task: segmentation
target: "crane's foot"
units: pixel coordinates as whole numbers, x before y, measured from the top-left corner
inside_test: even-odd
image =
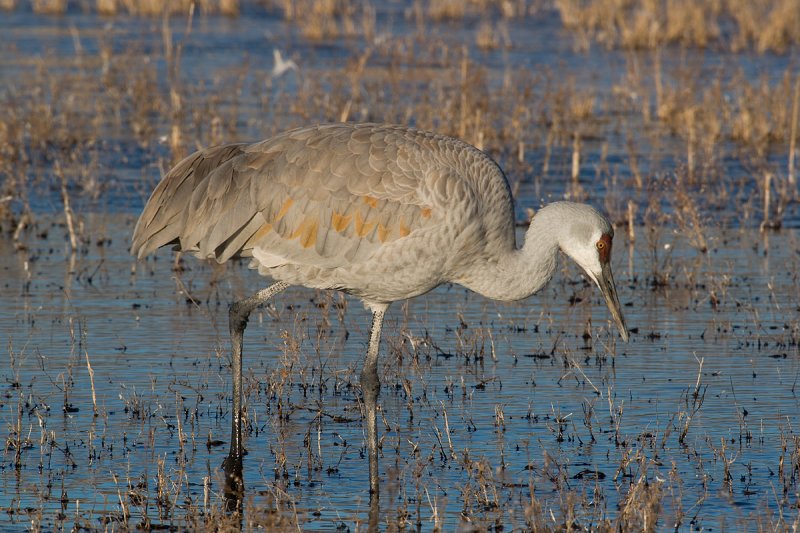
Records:
[[[243,466],[242,456],[229,454],[227,458],[223,461],[223,467],[225,474],[224,501],[225,511],[230,514],[237,513],[241,514],[244,495]]]
[[[222,466],[226,473],[230,471],[234,471],[242,469],[242,464],[244,455],[246,455],[246,452],[235,454],[230,452],[223,461]]]
[[[368,517],[368,527],[367,531],[373,532],[374,531],[378,531],[379,520],[380,516],[380,511],[379,498],[377,494],[370,494],[370,507]]]
[[[377,437],[377,400],[380,389],[380,384],[376,371],[366,370],[362,372],[361,379],[362,391],[365,407],[365,418],[367,438],[367,450],[369,461],[370,501],[377,501],[379,496],[378,440]]]

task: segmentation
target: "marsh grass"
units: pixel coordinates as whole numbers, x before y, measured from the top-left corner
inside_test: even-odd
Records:
[[[719,161],[735,146],[744,165],[758,167],[751,184],[764,192],[772,189],[772,219],[779,219],[796,192],[794,164],[797,139],[796,98],[798,83],[788,68],[777,82],[765,77],[752,82],[741,73],[698,87],[699,72],[690,64],[678,70],[664,68],[657,53],[651,66],[644,62],[631,72],[652,71],[652,84],[639,74],[621,82],[611,99],[589,87],[576,88],[574,79],[557,79],[547,70],[535,74],[508,68],[499,76],[470,58],[469,48],[386,35],[382,41],[330,72],[308,78],[301,73],[297,93],[257,97],[276,111],[269,111],[268,134],[281,129],[278,123],[293,124],[316,120],[371,120],[407,123],[452,134],[508,161],[506,167],[514,184],[533,170],[539,180],[564,171],[571,177],[567,194],[578,201],[586,197],[581,182],[588,169],[583,156],[618,125],[628,132],[643,126],[651,138],[628,143],[628,156],[636,189],[644,189],[647,178],[639,164],[640,154],[664,130],[648,127],[654,116],[662,127],[684,139],[685,152],[677,157],[686,164],[688,193],[709,185],[717,188],[713,200],[721,202],[738,194],[719,180]],[[36,172],[38,153],[50,160],[69,150],[70,164],[62,164],[68,185],[97,197],[106,186],[95,178],[101,163],[101,139],[132,133],[147,153],[164,154],[157,140],[164,137],[170,153],[162,167],[186,154],[186,149],[238,138],[242,122],[241,96],[249,78],[273,86],[265,71],[252,71],[245,62],[218,76],[219,83],[239,87],[226,97],[198,90],[183,79],[181,55],[184,41],[192,39],[193,17],[189,14],[180,20],[162,18],[161,38],[167,75],[165,86],[151,55],[113,52],[114,36],[107,32],[100,37],[97,55],[85,52],[81,40],[89,38],[74,30],[75,55],[72,62],[79,75],[67,75],[43,58],[31,75],[5,92],[1,132],[5,140],[2,164],[9,170],[3,187],[23,204],[31,185],[14,182]],[[629,109],[627,94],[642,94],[641,117],[624,114],[609,124],[599,116],[606,109]],[[324,3],[313,6],[326,19],[355,15],[350,4]],[[790,153],[782,170],[769,163],[773,151],[788,144]],[[622,196],[609,205],[622,222],[629,198]],[[597,168],[621,187],[625,182],[609,166]],[[173,37],[173,26],[184,26],[180,39]],[[769,189],[764,188],[765,174],[774,176]],[[532,167],[530,154],[541,154],[538,164]],[[356,31],[360,38],[370,41],[365,32]],[[485,37],[493,42],[495,31]],[[4,202],[6,217],[12,216]]]
[[[1,0],[0,5],[0,10],[13,11],[22,5],[29,4],[32,11],[37,14],[48,15],[63,15],[71,8],[76,8],[86,12],[94,12],[105,17],[111,17],[125,15],[151,17],[158,17],[167,14],[185,14],[195,5],[203,14],[220,14],[233,17],[240,15],[240,0],[69,0],[32,0],[19,2],[15,0]]]
[[[772,51],[782,53],[800,41],[800,17],[795,0],[760,0],[752,2],[746,0],[704,1],[678,0],[659,1],[653,0],[556,0],[555,5],[565,27],[577,33],[580,47],[587,47],[592,40],[604,46],[634,49],[650,49],[674,44],[701,48],[719,46],[732,50],[754,49],[761,53]]]
[[[686,467],[668,463],[687,455],[690,467],[713,491],[722,490],[734,496],[749,485],[747,467],[760,452],[743,445],[755,438],[746,416],[740,414],[736,441],[707,437],[701,417],[711,409],[707,380],[720,384],[706,369],[709,362],[693,358],[695,372],[678,380],[681,401],[668,407],[658,421],[645,428],[633,421],[639,393],[628,393],[629,378],[616,378],[604,350],[587,357],[578,349],[581,331],[566,334],[553,358],[537,365],[536,380],[543,387],[574,388],[582,399],[583,418],[569,411],[569,402],[561,398],[521,416],[513,401],[502,400],[479,406],[513,384],[506,366],[512,345],[528,336],[515,319],[496,319],[492,328],[482,327],[472,307],[457,313],[450,333],[440,325],[423,323],[416,304],[396,318],[410,329],[389,336],[382,371],[384,378],[382,454],[386,470],[386,502],[382,522],[391,528],[446,527],[452,510],[476,529],[487,530],[500,524],[512,528],[583,528],[601,531],[656,530],[666,523],[682,526],[697,519],[703,502],[685,501]],[[55,524],[91,528],[98,523],[95,510],[82,506],[74,488],[61,488],[58,463],[79,469],[86,462],[98,476],[110,476],[115,490],[99,517],[101,524],[125,529],[170,527],[227,529],[239,520],[224,513],[219,473],[202,463],[215,460],[218,434],[225,438],[229,392],[224,354],[202,355],[164,366],[144,389],[122,386],[118,399],[106,388],[99,390],[99,425],[63,430],[62,409],[45,408],[53,404],[72,410],[68,428],[83,416],[93,418],[88,385],[92,375],[83,359],[90,352],[95,372],[106,373],[96,351],[97,322],[67,312],[66,332],[72,344],[64,365],[44,357],[34,367],[51,380],[27,384],[33,375],[25,349],[9,346],[13,381],[5,396],[16,415],[10,422],[6,454],[15,457],[23,474],[40,460],[54,487],[40,508],[14,511],[44,530],[54,525],[46,503],[54,500],[61,513]],[[323,509],[307,508],[297,491],[334,482],[350,460],[359,461],[358,356],[348,364],[332,359],[344,347],[344,330],[363,338],[367,325],[344,314],[336,296],[298,291],[275,304],[282,312],[266,312],[265,323],[280,334],[267,341],[276,354],[274,362],[253,359],[246,380],[248,449],[266,446],[268,461],[257,467],[242,528],[287,530],[307,527]],[[796,479],[799,440],[787,426],[774,443],[779,449],[775,471],[785,498],[790,498]],[[609,444],[610,460],[583,466],[577,459],[591,441],[595,447]],[[760,513],[760,520],[773,527],[789,527],[797,517],[789,511]],[[119,467],[119,456],[133,464],[146,455],[152,468],[144,472]],[[441,365],[446,373],[462,377],[446,381],[449,392],[439,397]],[[200,304],[201,316],[225,315],[213,302]],[[519,425],[539,434],[537,441],[519,440]],[[489,448],[472,442],[472,435],[493,434]],[[150,261],[158,280],[171,266]],[[197,280],[214,274],[198,270],[181,273]],[[343,511],[338,520],[355,525],[361,520]],[[739,280],[725,290],[738,294],[748,289]],[[442,492],[454,470],[459,480],[452,490]],[[44,310],[32,310],[32,320],[47,322]],[[251,346],[264,334],[255,320]],[[412,334],[435,327],[430,340]],[[719,307],[733,307],[736,303],[722,296]],[[87,231],[97,241],[96,226]],[[186,376],[186,366],[200,370]]]

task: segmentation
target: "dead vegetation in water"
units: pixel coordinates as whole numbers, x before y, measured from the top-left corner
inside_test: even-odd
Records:
[[[39,168],[60,159],[70,189],[83,196],[98,198],[110,184],[96,178],[109,152],[109,139],[134,137],[147,157],[161,159],[162,170],[194,147],[235,140],[242,137],[239,100],[242,90],[206,93],[181,80],[180,58],[183,42],[173,37],[172,25],[165,19],[160,29],[161,51],[158,55],[113,51],[115,38],[112,29],[96,37],[71,30],[76,53],[68,64],[74,70],[64,75],[64,60],[38,59],[35,68],[7,88],[2,97],[4,104],[0,119],[3,143],[0,163],[9,169],[3,188],[24,206],[30,190],[45,182]],[[340,68],[303,79],[296,93],[274,95],[257,90],[250,96],[271,109],[261,122],[265,136],[299,123],[342,120],[377,121],[408,123],[464,138],[478,147],[496,153],[509,152],[521,171],[528,168],[527,157],[538,143],[546,143],[548,151],[562,143],[571,143],[576,130],[592,133],[593,95],[555,84],[551,74],[533,76],[525,72],[507,70],[501,87],[496,87],[487,68],[473,61],[466,46],[455,48],[443,42],[422,43],[412,39],[392,39],[355,57]],[[276,83],[266,69],[248,72],[248,64],[241,64],[218,76],[220,83],[242,87],[244,78],[253,78],[269,88]],[[97,37],[98,53],[86,54],[81,41]],[[166,77],[155,67],[157,58],[165,59],[169,71]],[[549,130],[545,140],[536,129],[541,126]],[[546,174],[550,163],[548,154],[543,168]]]
[[[480,63],[472,46],[499,53],[515,44],[505,37],[509,14],[531,13],[527,2],[416,2],[410,13],[428,33],[424,39],[383,31],[366,2],[281,2],[287,22],[310,42],[347,38],[359,43],[341,64],[310,73],[299,68],[292,92],[264,66],[245,60],[217,71],[207,86],[189,84],[180,46],[192,41],[185,9],[141,38],[160,43],[150,49],[122,48],[113,28],[97,33],[69,30],[75,50],[67,57],[39,57],[3,90],[0,123],[0,225],[18,244],[20,263],[36,265],[36,235],[59,233],[74,253],[63,277],[85,282],[100,266],[87,260],[99,241],[82,206],[85,199],[101,199],[117,186],[113,167],[134,154],[139,196],[145,196],[170,161],[199,146],[265,136],[302,123],[335,120],[371,120],[409,123],[461,137],[499,158],[516,190],[559,182],[558,193],[599,203],[590,186],[605,183],[605,207],[619,228],[614,253],[629,258],[624,294],[631,305],[714,311],[699,342],[764,347],[771,355],[796,357],[800,327],[779,292],[755,304],[731,265],[709,269],[721,241],[711,237],[733,217],[742,226],[772,228],[796,197],[795,158],[798,131],[798,79],[790,68],[778,78],[710,75],[694,64],[664,67],[664,44],[711,46],[722,37],[691,22],[675,35],[655,33],[653,62],[636,65],[611,95],[557,72]],[[735,443],[705,436],[701,420],[714,400],[704,389],[710,381],[720,390],[730,385],[712,371],[682,375],[677,396],[650,426],[637,419],[616,372],[607,328],[581,315],[597,296],[580,282],[559,287],[559,307],[568,291],[578,319],[559,326],[551,315],[502,317],[491,308],[484,320],[460,316],[446,332],[414,322],[423,312],[407,312],[399,335],[385,339],[383,358],[382,467],[386,469],[385,523],[392,528],[445,528],[455,515],[475,528],[649,530],[702,522],[705,499],[718,492],[768,503],[756,519],[775,529],[794,526],[800,440],[785,421],[767,420],[767,432],[780,425],[780,438],[757,443],[758,431],[737,404]],[[238,525],[226,514],[217,470],[229,425],[228,361],[223,349],[187,361],[201,374],[184,375],[185,360],[176,360],[146,387],[100,391],[96,405],[88,399],[90,368],[103,377],[94,329],[79,314],[49,319],[66,325],[67,357],[60,366],[33,354],[37,340],[9,342],[10,378],[5,385],[6,467],[27,475],[42,465],[34,505],[24,506],[22,493],[4,513],[33,527],[98,527],[127,529],[169,527],[224,529]],[[344,476],[358,476],[363,461],[356,357],[342,361],[346,348],[358,352],[365,327],[345,314],[346,300],[315,294],[315,301],[287,307],[288,297],[261,314],[268,341],[259,345],[275,359],[247,358],[247,441],[260,460],[252,466],[244,529],[299,529],[320,515],[333,524],[328,503]],[[80,497],[60,490],[59,480],[85,463],[114,490],[103,511],[88,510]],[[501,16],[475,28],[466,44],[437,39],[430,23],[453,24],[488,10]],[[778,507],[765,487],[754,487],[748,466],[766,449],[773,452]],[[42,227],[29,200],[54,187],[62,219],[50,229]],[[675,349],[667,331],[641,329],[635,337],[644,352]],[[511,376],[529,372],[528,410],[514,398],[500,399]],[[164,6],[119,1],[105,14],[163,15]],[[547,403],[536,390],[562,391],[573,386],[582,400]],[[363,524],[364,500],[337,517],[343,523]],[[751,172],[729,180],[724,162],[734,159]],[[214,314],[212,290],[189,307]],[[742,246],[768,258],[768,231],[761,241]],[[145,473],[119,468],[119,459],[151,466]],[[759,35],[750,32],[736,46],[761,48]],[[90,429],[68,425],[95,414],[101,423]],[[650,38],[634,37],[646,14],[628,36],[635,47],[649,46]],[[676,2],[684,15],[706,7]],[[202,268],[188,263],[163,278]],[[669,163],[653,162],[654,153],[670,155]],[[32,304],[31,322],[46,322]],[[721,15],[712,10],[702,14],[706,22]],[[177,310],[185,306],[183,293],[175,296]],[[153,260],[142,280],[160,268]],[[537,440],[511,437],[526,432]]]
[[[339,0],[271,0],[265,3],[267,9],[280,11],[285,21],[289,24],[297,27],[302,37],[313,42],[361,38],[371,43],[375,38],[375,8],[371,2],[367,1]]]
[[[675,44],[687,47],[723,47],[735,52],[745,49],[754,49],[760,53],[771,52],[783,53],[800,42],[800,15],[795,0],[727,0],[723,1],[711,0],[696,1],[688,0],[556,0],[555,4],[564,26],[576,33],[578,45],[586,49],[593,40],[606,47],[619,47],[631,49],[652,49]]]
[[[691,62],[665,67],[662,47],[654,51],[651,62],[631,59],[628,78],[621,79],[610,96],[544,69],[533,73],[510,65],[498,68],[477,62],[471,46],[415,36],[396,36],[375,27],[375,10],[368,4],[332,0],[307,4],[298,1],[274,3],[267,9],[281,9],[288,25],[309,24],[299,32],[309,41],[349,37],[367,44],[340,65],[311,75],[295,70],[296,90],[289,94],[265,66],[253,66],[246,60],[217,73],[214,87],[196,87],[181,70],[182,47],[192,39],[193,18],[188,10],[163,22],[150,37],[161,45],[146,54],[134,48],[119,53],[113,29],[85,35],[73,27],[70,32],[75,54],[67,60],[42,58],[0,95],[4,104],[0,119],[0,164],[7,172],[3,188],[6,200],[0,203],[0,215],[12,218],[38,181],[44,184],[49,161],[59,159],[71,194],[97,198],[109,184],[97,178],[109,151],[108,140],[133,135],[145,157],[157,163],[162,171],[195,147],[266,136],[298,124],[326,121],[381,121],[411,124],[462,138],[500,159],[515,188],[531,178],[536,182],[566,175],[565,196],[579,201],[588,199],[582,182],[595,176],[610,183],[606,203],[616,222],[628,221],[628,212],[644,212],[648,180],[658,180],[654,169],[642,170],[643,151],[667,142],[665,131],[682,139],[683,148],[673,157],[686,171],[686,194],[709,192],[697,209],[726,208],[741,188],[761,190],[758,208],[751,208],[765,228],[777,227],[796,192],[796,155],[800,80],[788,68],[779,80],[763,77],[751,81],[742,71],[731,76],[719,71],[708,84],[708,74]],[[490,51],[512,45],[504,18],[478,24],[474,46]],[[630,175],[623,175],[607,164],[608,139],[620,130],[626,132]],[[731,154],[754,172],[748,183],[731,184],[720,162]],[[461,4],[464,9],[535,13],[538,9],[523,3]],[[777,168],[771,154],[790,146],[786,165]],[[426,14],[420,23],[427,30],[439,19]],[[84,40],[97,40],[96,53],[87,53]],[[586,163],[597,152],[601,155],[600,163]],[[165,60],[167,75],[157,65]]]
[[[474,296],[446,294],[455,305],[444,324],[420,311],[442,305],[417,299],[388,320],[396,334],[387,336],[382,359],[381,457],[385,489],[381,523],[390,528],[429,526],[444,530],[459,521],[476,529],[585,529],[603,531],[651,531],[669,525],[705,524],[703,500],[721,492],[731,499],[764,502],[772,511],[755,510],[730,519],[729,525],[745,524],[756,516],[772,528],[792,527],[800,441],[784,417],[755,419],[756,404],[743,397],[769,375],[766,367],[736,375],[719,374],[720,360],[687,356],[680,372],[652,372],[634,380],[607,347],[609,332],[597,324],[580,328],[564,317],[559,328],[530,314],[527,303],[499,310],[475,305]],[[153,354],[119,355],[126,363],[149,367],[147,376],[122,375],[103,354],[103,324],[72,308],[28,306],[28,320],[44,333],[8,343],[9,369],[0,405],[6,419],[5,472],[31,480],[37,493],[10,495],[18,503],[2,510],[9,518],[45,529],[105,525],[124,529],[161,527],[227,529],[239,520],[226,513],[218,464],[224,455],[230,420],[230,381],[226,351],[207,348],[224,342],[225,306],[205,297],[191,304],[171,292],[170,274],[183,277],[183,286],[205,286],[216,273],[194,262],[183,272],[172,272],[170,261],[151,260],[131,282],[134,303],[164,308],[150,294],[167,294],[166,312],[177,322],[222,324],[216,340],[197,351],[180,338]],[[369,327],[363,314],[345,312],[346,300],[337,295],[297,289],[252,317],[245,381],[248,464],[244,530],[313,528],[343,523],[351,528],[365,523],[366,497],[332,514],[340,486],[364,475],[358,377],[361,345]],[[752,354],[797,353],[798,324],[782,329],[784,296],[761,297],[762,291],[740,276],[736,267],[708,256],[714,263],[697,274],[696,284],[713,283],[713,289],[695,289],[691,301],[713,290],[715,299],[687,305],[713,306],[715,319],[701,344],[715,354],[720,342],[758,343]],[[94,483],[113,489],[107,502],[90,507],[69,483],[89,470]],[[115,287],[112,274],[129,265],[123,240],[103,252],[109,262],[106,285],[98,285],[98,300]],[[24,237],[34,250],[37,241],[58,240],[66,228],[56,225],[42,238],[44,228],[31,227]],[[634,336],[656,353],[675,341],[654,330]],[[676,291],[690,265],[672,261],[673,275],[665,291]],[[772,470],[781,507],[773,507],[772,493],[764,486],[764,468]],[[529,351],[537,333],[556,339],[547,352]],[[730,418],[729,432],[710,431],[706,416]],[[79,272],[97,264],[100,247],[96,247],[74,267]],[[41,272],[32,276],[31,295],[52,282]],[[232,266],[223,279],[236,287],[245,269]],[[659,402],[658,417],[642,419],[640,410]],[[740,312],[742,296],[756,289],[760,296]],[[564,307],[563,288],[542,297]],[[653,249],[661,250],[670,237],[668,226]],[[97,225],[86,230],[92,242],[101,240]],[[794,377],[787,373],[778,387],[785,393]],[[751,328],[739,327],[743,316],[756,320]],[[123,326],[117,335],[135,349]],[[739,235],[740,246],[749,251],[750,243]],[[108,314],[124,323],[125,312]]]
[[[240,12],[240,0],[83,0],[76,2],[72,0],[0,0],[0,11],[12,11],[20,8],[25,4],[29,4],[32,11],[37,14],[52,16],[66,14],[68,9],[79,9],[83,12],[93,12],[106,17],[125,15],[153,17],[168,15],[186,14],[194,5],[204,14],[220,14],[228,16],[238,16]]]

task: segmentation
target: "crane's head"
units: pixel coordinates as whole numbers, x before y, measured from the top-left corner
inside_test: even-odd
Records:
[[[611,254],[614,231],[609,221],[593,208],[587,205],[568,203],[564,202],[564,207],[570,211],[569,223],[564,223],[563,230],[566,234],[562,236],[559,243],[562,251],[574,260],[584,271],[589,278],[594,281],[602,293],[623,340],[627,342],[629,338],[628,332],[617,294],[611,267]]]

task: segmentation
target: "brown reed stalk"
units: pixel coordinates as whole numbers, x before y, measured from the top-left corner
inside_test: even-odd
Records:
[[[240,0],[219,0],[218,7],[220,13],[227,16],[232,17],[238,16],[240,12]]]
[[[32,0],[31,5],[34,13],[49,15],[62,15],[66,10],[67,4],[67,0]]]
[[[634,225],[635,219],[636,205],[634,201],[629,199],[627,203],[627,212],[628,238],[630,243],[635,243],[635,230]]]
[[[789,147],[788,172],[787,176],[789,185],[791,189],[790,193],[792,197],[797,197],[797,183],[795,171],[796,149],[797,143],[798,121],[798,115],[800,111],[800,74],[798,74],[795,81],[794,88],[792,108],[792,117]]]
[[[460,113],[458,134],[461,139],[466,138],[468,105],[467,90],[466,90],[468,82],[469,66],[468,48],[466,46],[462,46],[460,72],[460,80],[462,88],[460,92],[460,102],[459,111]]]
[[[573,136],[573,146],[571,162],[571,177],[573,185],[577,186],[580,170],[580,157],[581,143],[580,134],[577,130]]]
[[[169,139],[169,143],[174,162],[182,159],[184,155],[182,128],[182,121],[183,99],[181,91],[180,77],[181,58],[183,43],[191,34],[195,3],[191,3],[188,10],[187,19],[183,40],[175,46],[173,40],[171,29],[169,25],[169,12],[165,9],[162,21],[162,38],[164,49],[165,62],[167,63],[170,97],[171,125]]]
[[[99,14],[106,16],[113,16],[118,14],[118,5],[117,0],[96,0],[96,9]]]
[[[60,164],[57,160],[54,165],[54,173],[59,178],[61,185],[61,193],[65,217],[69,235],[69,239],[71,250],[73,253],[77,251],[78,247],[78,242],[75,229],[74,218],[74,213],[71,207],[70,199],[67,188],[67,181]]]
[[[83,345],[87,368],[90,381],[94,417],[100,416],[98,411],[94,377],[94,371],[91,365],[88,350],[86,339],[87,333],[86,328],[86,324],[84,323],[81,329],[81,338],[82,336],[81,344]]]

